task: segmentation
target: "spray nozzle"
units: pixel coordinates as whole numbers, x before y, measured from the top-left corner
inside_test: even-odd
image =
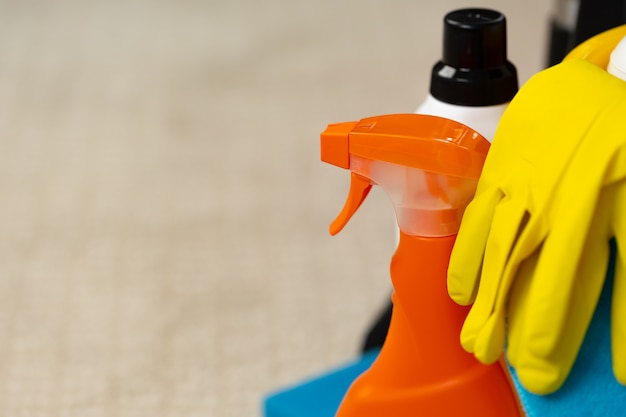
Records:
[[[358,209],[373,185],[380,185],[393,202],[399,227],[405,234],[421,236],[444,236],[456,233],[464,210],[472,197],[489,147],[489,142],[474,130],[460,123],[440,117],[415,114],[399,114],[367,118],[360,121],[329,125],[321,135],[321,160],[352,171],[351,186],[344,208],[331,225],[331,234],[338,233]]]

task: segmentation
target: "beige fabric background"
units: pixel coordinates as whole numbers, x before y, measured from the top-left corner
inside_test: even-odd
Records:
[[[339,237],[330,238],[326,227],[343,206],[348,184],[347,172],[318,162],[318,137],[326,124],[386,113],[413,111],[426,94],[430,67],[440,57],[442,18],[447,11],[477,3],[447,0],[297,1],[279,0],[183,1],[147,0],[55,1],[1,1],[0,7],[0,416],[120,416],[259,416],[262,395],[355,358],[365,330],[389,296],[388,265],[393,239],[391,206],[378,190]],[[488,1],[479,4],[501,10],[509,17],[509,57],[517,64],[522,82],[543,66],[549,1]]]

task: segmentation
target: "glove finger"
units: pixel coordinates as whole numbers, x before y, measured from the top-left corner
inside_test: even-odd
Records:
[[[583,261],[579,266],[579,273],[568,288],[563,287],[562,292],[567,295],[561,300],[556,296],[552,306],[547,305],[541,300],[536,300],[535,293],[543,290],[540,284],[531,289],[529,299],[533,306],[530,311],[520,337],[515,338],[517,353],[515,362],[518,376],[521,382],[529,391],[539,394],[547,394],[559,389],[567,377],[573,365],[596,307],[604,281],[609,251],[607,242],[597,242],[597,249],[585,253]],[[533,280],[533,284],[541,279],[536,275]],[[543,316],[539,315],[536,310],[543,310]],[[515,342],[510,340],[511,346]]]
[[[502,193],[496,188],[487,190],[470,202],[464,213],[460,228],[451,255],[448,270],[447,286],[450,297],[457,303],[463,305],[469,305],[474,301],[479,283],[481,267],[493,215],[497,205],[502,197]]]
[[[527,214],[525,207],[514,199],[505,199],[495,208],[492,225],[487,242],[483,264],[481,281],[477,293],[475,301],[464,323],[461,333],[461,343],[467,352],[474,352],[476,338],[492,313],[499,294],[502,290],[508,291],[508,287],[501,288],[501,278],[510,252],[517,238],[520,228]]]
[[[609,252],[607,231],[610,193],[604,193],[598,201],[598,211],[589,210],[590,203],[580,204],[579,210],[571,210],[567,213],[559,212],[563,218],[555,227],[546,240],[537,263],[528,298],[532,306],[526,313],[526,320],[523,331],[515,343],[519,343],[517,358],[519,379],[529,391],[542,394],[552,392],[560,387],[569,373],[581,345],[598,300],[604,281]],[[578,229],[571,228],[574,223]]]
[[[534,304],[532,315],[534,319],[529,345],[540,356],[549,356],[564,337],[563,328],[571,320],[572,314],[579,318],[583,318],[581,307],[585,309],[585,315],[593,312],[604,281],[604,274],[609,253],[608,240],[608,224],[613,193],[610,189],[595,198],[588,196],[598,204],[587,201],[559,211],[559,223],[555,222],[553,229],[546,239],[537,266],[534,279],[537,283],[536,290],[532,295]],[[593,294],[586,292],[593,290]]]
[[[482,363],[493,363],[502,355],[508,326],[510,332],[512,320],[514,330],[523,327],[524,320],[524,312],[533,307],[528,305],[528,293],[542,245],[537,248],[529,257],[520,261],[520,255],[515,253],[520,251],[521,245],[516,247],[505,269],[494,309],[486,324],[481,330],[476,340],[474,354]],[[517,347],[514,340],[512,347]],[[517,313],[512,316],[512,312]]]
[[[504,314],[492,314],[488,319],[485,324],[477,335],[474,346],[474,355],[479,361],[485,364],[491,364],[497,361],[503,352],[505,336],[505,318]]]
[[[502,275],[501,282],[492,313],[478,335],[476,341],[474,354],[482,363],[494,363],[501,355],[504,347],[506,328],[506,316],[511,294],[514,288],[518,286],[518,291],[529,288],[536,265],[542,246],[542,242],[539,237],[537,222],[530,222],[520,234],[520,238],[516,243]],[[521,294],[517,294],[517,303],[522,302]],[[534,252],[528,256],[527,252],[535,248]],[[541,242],[537,249],[537,241]]]
[[[519,341],[523,336],[524,331],[528,321],[526,313],[532,308],[532,300],[529,296],[535,270],[541,252],[542,246],[541,244],[527,259],[523,260],[520,264],[515,281],[511,286],[507,308],[507,336],[508,342],[506,348],[506,354],[509,362],[515,369],[518,365],[518,359],[523,352],[523,343]]]
[[[575,290],[579,293],[582,285],[593,285],[588,279],[582,281],[576,277],[586,277],[581,269],[587,268],[591,272],[592,265],[602,256],[602,260],[606,262],[607,250],[608,209],[606,210],[609,195],[605,194],[599,199],[589,196],[593,201],[571,202],[568,207],[557,210],[559,221],[555,221],[552,229],[545,240],[533,279],[537,282],[532,295],[534,307],[530,312],[534,325],[531,340],[527,341],[539,356],[549,356],[561,337],[562,326],[568,322],[570,300]],[[592,297],[586,296],[581,302]],[[596,206],[601,209],[596,211]]]

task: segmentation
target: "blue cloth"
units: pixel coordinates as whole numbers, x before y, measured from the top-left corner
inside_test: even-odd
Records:
[[[612,367],[610,327],[611,304],[616,248],[614,240],[611,244],[611,257],[604,287],[591,323],[578,356],[570,374],[561,389],[550,395],[541,396],[530,393],[521,386],[514,369],[510,368],[511,374],[525,412],[528,417],[571,417],[578,416],[593,417],[626,416],[626,388],[617,382],[614,376]]]
[[[334,417],[345,394],[352,383],[357,377],[370,367],[378,355],[379,349],[373,349],[355,361],[321,375],[269,395],[265,399],[263,405],[263,417]]]
[[[510,368],[511,374],[527,417],[609,417],[626,416],[626,388],[615,380],[612,369],[610,329],[610,312],[616,249],[613,241],[611,247],[611,257],[604,287],[593,318],[578,356],[571,373],[561,389],[552,394],[544,396],[535,395],[525,390],[519,382],[514,369]],[[334,416],[346,391],[354,379],[371,366],[379,351],[374,350],[356,361],[317,377],[266,396],[263,406],[263,417],[330,417]]]

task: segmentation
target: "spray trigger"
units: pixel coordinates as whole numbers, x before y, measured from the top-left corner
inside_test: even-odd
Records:
[[[350,189],[345,203],[343,208],[335,220],[331,224],[329,229],[331,235],[335,235],[341,231],[349,221],[365,199],[369,193],[373,185],[369,179],[352,171],[351,174],[351,178]]]

